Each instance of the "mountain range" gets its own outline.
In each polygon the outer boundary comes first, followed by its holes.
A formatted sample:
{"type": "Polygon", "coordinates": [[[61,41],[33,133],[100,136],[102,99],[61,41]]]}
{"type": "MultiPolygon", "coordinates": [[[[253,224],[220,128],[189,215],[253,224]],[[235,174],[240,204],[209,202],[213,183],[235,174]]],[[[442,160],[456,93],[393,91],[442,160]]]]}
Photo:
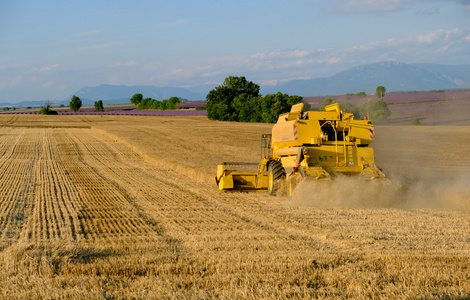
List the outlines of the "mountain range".
{"type": "Polygon", "coordinates": [[[412,91],[425,91],[441,89],[447,89],[470,88],[470,65],[460,65],[456,66],[452,65],[426,64],[407,64],[391,61],[358,66],[347,70],[328,78],[321,78],[306,80],[295,80],[273,87],[264,90],[265,94],[275,93],[278,91],[292,95],[297,95],[305,97],[312,96],[339,95],[362,92],[371,93],[375,92],[377,86],[384,86],[387,92],[412,91]]]}
{"type": "MultiPolygon", "coordinates": [[[[470,88],[470,65],[411,64],[407,64],[394,61],[388,61],[359,66],[346,70],[328,78],[319,78],[307,80],[294,80],[275,86],[261,86],[261,94],[265,95],[280,92],[304,97],[313,96],[339,95],[362,92],[371,93],[375,92],[377,86],[384,86],[387,92],[412,91],[425,91],[441,89],[447,89],[470,88]]],[[[215,87],[210,85],[184,88],[178,87],[132,86],[103,84],[95,87],[84,87],[70,95],[67,99],[54,101],[54,104],[67,106],[73,94],[80,97],[84,106],[94,105],[95,100],[103,100],[104,105],[130,103],[130,97],[136,93],[141,93],[145,98],[150,97],[158,100],[167,99],[173,95],[189,101],[204,100],[208,92],[215,87]]],[[[44,105],[44,101],[25,101],[14,105],[23,107],[44,105]]],[[[11,103],[0,103],[0,106],[11,106],[11,103]]]]}

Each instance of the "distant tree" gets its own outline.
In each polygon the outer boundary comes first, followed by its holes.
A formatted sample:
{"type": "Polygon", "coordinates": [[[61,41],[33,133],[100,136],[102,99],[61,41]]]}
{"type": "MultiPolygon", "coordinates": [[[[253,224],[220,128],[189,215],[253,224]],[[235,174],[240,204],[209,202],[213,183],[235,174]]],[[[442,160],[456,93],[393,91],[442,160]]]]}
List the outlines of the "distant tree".
{"type": "Polygon", "coordinates": [[[130,99],[131,103],[135,104],[133,105],[138,105],[143,99],[143,95],[139,93],[137,93],[133,95],[130,99]]]}
{"type": "Polygon", "coordinates": [[[337,103],[339,104],[340,111],[344,111],[348,113],[352,113],[356,119],[360,119],[360,113],[358,105],[357,105],[346,100],[338,103],[336,99],[327,98],[324,101],[321,105],[320,109],[325,111],[325,107],[332,104],[337,103]]]}
{"type": "Polygon", "coordinates": [[[358,106],[348,101],[340,101],[339,104],[340,110],[344,111],[348,113],[352,113],[353,114],[355,119],[360,119],[360,115],[358,106]]]}
{"type": "Polygon", "coordinates": [[[320,110],[323,111],[324,111],[326,106],[336,103],[337,103],[339,102],[335,99],[330,98],[326,98],[322,104],[321,103],[320,110]]]}
{"type": "MultiPolygon", "coordinates": [[[[137,110],[145,110],[151,108],[150,106],[152,105],[153,101],[157,101],[149,97],[146,98],[140,100],[138,104],[137,102],[137,110]]],[[[135,94],[138,95],[142,95],[140,94],[135,94]]]]}
{"type": "Polygon", "coordinates": [[[411,125],[420,125],[421,124],[419,118],[413,118],[411,121],[411,125]]]}
{"type": "Polygon", "coordinates": [[[102,111],[104,110],[103,101],[101,100],[97,100],[99,101],[95,101],[94,105],[95,109],[95,111],[102,111]]]}
{"type": "Polygon", "coordinates": [[[303,102],[304,104],[303,112],[304,111],[310,111],[311,109],[311,103],[307,102],[303,102]]]}
{"type": "Polygon", "coordinates": [[[82,102],[80,98],[74,95],[73,96],[69,104],[70,109],[75,112],[77,111],[81,108],[82,104],[82,102]]]}
{"type": "Polygon", "coordinates": [[[382,99],[369,99],[369,100],[359,103],[358,108],[359,106],[359,111],[361,116],[368,116],[370,120],[374,121],[375,122],[380,122],[384,120],[390,116],[391,112],[388,108],[386,102],[382,99]]]}
{"type": "Polygon", "coordinates": [[[173,110],[178,109],[181,102],[181,98],[177,97],[170,97],[168,100],[168,109],[173,110]]]}
{"type": "Polygon", "coordinates": [[[382,99],[384,96],[386,91],[385,87],[381,86],[378,86],[376,89],[376,96],[380,99],[382,99]]]}
{"type": "Polygon", "coordinates": [[[40,108],[39,113],[39,114],[46,115],[56,115],[58,114],[57,111],[52,110],[52,103],[49,101],[47,101],[44,106],[40,108]]]}

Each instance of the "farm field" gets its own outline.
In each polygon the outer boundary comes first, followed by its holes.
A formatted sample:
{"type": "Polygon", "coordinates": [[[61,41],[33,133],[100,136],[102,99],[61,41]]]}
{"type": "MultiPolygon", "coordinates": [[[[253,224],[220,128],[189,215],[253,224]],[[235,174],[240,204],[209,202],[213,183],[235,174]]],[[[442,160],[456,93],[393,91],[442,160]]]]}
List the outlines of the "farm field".
{"type": "Polygon", "coordinates": [[[390,178],[390,183],[383,185],[359,183],[347,178],[323,185],[301,185],[293,197],[272,197],[264,193],[222,193],[216,187],[214,178],[217,164],[226,161],[258,162],[260,154],[260,135],[271,131],[271,124],[247,124],[209,121],[204,117],[165,117],[74,115],[68,116],[0,115],[0,298],[82,298],[93,299],[158,298],[171,299],[191,298],[391,298],[462,299],[470,296],[470,126],[377,126],[374,146],[378,164],[390,178]]]}

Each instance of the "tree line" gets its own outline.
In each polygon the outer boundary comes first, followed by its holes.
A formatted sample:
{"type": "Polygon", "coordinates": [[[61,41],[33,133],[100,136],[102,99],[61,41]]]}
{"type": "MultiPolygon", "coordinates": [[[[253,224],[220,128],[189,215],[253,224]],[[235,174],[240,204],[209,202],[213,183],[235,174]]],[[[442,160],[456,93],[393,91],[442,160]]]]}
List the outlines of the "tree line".
{"type": "MultiPolygon", "coordinates": [[[[213,120],[247,122],[256,122],[275,123],[278,119],[279,115],[290,111],[292,105],[302,102],[302,97],[298,96],[292,96],[278,92],[277,94],[268,94],[263,97],[259,95],[260,86],[248,80],[243,76],[228,76],[221,85],[215,88],[208,93],[206,106],[208,118],[213,120]]],[[[378,86],[376,92],[380,99],[369,100],[360,102],[358,105],[345,101],[339,103],[340,109],[353,114],[357,120],[365,116],[378,123],[391,115],[386,103],[382,99],[385,94],[386,90],[383,86],[378,86]]],[[[334,99],[328,98],[322,104],[320,110],[324,110],[325,106],[338,102],[334,99]]],[[[304,110],[310,110],[310,105],[306,103],[304,110]]],[[[365,96],[365,92],[361,92],[356,95],[365,96]]]]}
{"type": "Polygon", "coordinates": [[[213,120],[247,122],[256,122],[275,123],[279,115],[289,111],[292,105],[302,102],[302,97],[298,96],[291,96],[280,93],[267,95],[263,97],[259,95],[260,86],[248,80],[243,76],[229,76],[224,80],[223,84],[215,88],[208,93],[206,106],[208,118],[213,120]]]}
{"type": "Polygon", "coordinates": [[[164,99],[160,101],[149,97],[143,99],[143,95],[139,93],[133,95],[130,99],[131,103],[137,105],[137,110],[155,109],[162,110],[174,110],[179,108],[181,102],[181,98],[177,97],[171,97],[168,99],[164,99]]]}

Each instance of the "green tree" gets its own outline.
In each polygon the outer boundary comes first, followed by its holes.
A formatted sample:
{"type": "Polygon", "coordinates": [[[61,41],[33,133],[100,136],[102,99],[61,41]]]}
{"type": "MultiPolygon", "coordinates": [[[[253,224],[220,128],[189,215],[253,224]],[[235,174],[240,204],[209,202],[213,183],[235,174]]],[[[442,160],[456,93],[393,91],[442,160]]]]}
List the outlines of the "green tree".
{"type": "Polygon", "coordinates": [[[75,112],[77,111],[81,108],[82,104],[82,102],[80,98],[74,95],[73,96],[69,104],[70,109],[75,112]]]}
{"type": "Polygon", "coordinates": [[[240,122],[262,122],[262,97],[258,96],[254,96],[245,94],[241,94],[234,99],[233,104],[235,111],[236,120],[240,122]]]}
{"type": "Polygon", "coordinates": [[[169,108],[169,103],[167,99],[162,99],[164,100],[160,101],[159,105],[159,109],[162,110],[168,110],[169,108]]]}
{"type": "Polygon", "coordinates": [[[287,94],[282,94],[280,91],[276,94],[270,94],[263,97],[262,102],[262,118],[263,122],[269,123],[273,123],[277,122],[279,115],[290,111],[292,105],[302,102],[302,97],[296,96],[290,96],[287,94]]]}
{"type": "Polygon", "coordinates": [[[148,97],[144,99],[142,99],[140,100],[138,104],[137,102],[137,110],[144,110],[149,109],[149,107],[153,102],[155,100],[149,97],[148,97]]]}
{"type": "Polygon", "coordinates": [[[177,97],[170,97],[168,100],[168,109],[173,110],[178,109],[181,102],[181,98],[177,97]]]}
{"type": "Polygon", "coordinates": [[[369,99],[369,100],[361,102],[358,106],[359,108],[359,112],[361,116],[368,116],[370,120],[371,120],[378,123],[384,120],[390,116],[391,112],[388,108],[386,102],[382,99],[369,99]]]}
{"type": "Polygon", "coordinates": [[[219,86],[214,89],[210,91],[206,97],[207,103],[206,101],[207,112],[208,118],[214,120],[219,120],[224,121],[229,120],[234,111],[232,104],[233,100],[236,96],[234,92],[230,88],[223,86],[219,86]]]}
{"type": "Polygon", "coordinates": [[[225,120],[233,121],[237,121],[236,111],[233,102],[236,97],[245,94],[249,96],[258,97],[260,86],[248,80],[243,76],[238,77],[236,76],[229,76],[224,80],[223,84],[210,91],[206,97],[207,103],[207,111],[209,119],[220,120],[227,121],[225,120]]]}
{"type": "Polygon", "coordinates": [[[376,96],[380,99],[382,99],[384,96],[386,91],[385,87],[381,86],[378,86],[376,89],[376,96]]]}
{"type": "Polygon", "coordinates": [[[131,103],[135,104],[133,105],[138,105],[143,99],[143,95],[139,93],[137,93],[133,95],[130,99],[131,103]]]}
{"type": "Polygon", "coordinates": [[[99,101],[95,101],[94,105],[95,109],[95,111],[103,111],[104,109],[103,105],[103,101],[101,100],[97,100],[99,101]]]}
{"type": "Polygon", "coordinates": [[[39,114],[46,115],[56,115],[58,114],[57,111],[52,110],[52,103],[49,101],[48,100],[44,106],[40,108],[39,113],[39,114]]]}
{"type": "Polygon", "coordinates": [[[215,88],[208,93],[206,106],[208,117],[214,120],[229,121],[252,122],[264,122],[273,123],[277,121],[279,115],[290,111],[292,105],[302,102],[302,97],[289,95],[280,93],[269,95],[262,97],[259,94],[259,86],[251,81],[247,81],[243,76],[239,77],[229,76],[224,80],[223,84],[215,88]]]}

